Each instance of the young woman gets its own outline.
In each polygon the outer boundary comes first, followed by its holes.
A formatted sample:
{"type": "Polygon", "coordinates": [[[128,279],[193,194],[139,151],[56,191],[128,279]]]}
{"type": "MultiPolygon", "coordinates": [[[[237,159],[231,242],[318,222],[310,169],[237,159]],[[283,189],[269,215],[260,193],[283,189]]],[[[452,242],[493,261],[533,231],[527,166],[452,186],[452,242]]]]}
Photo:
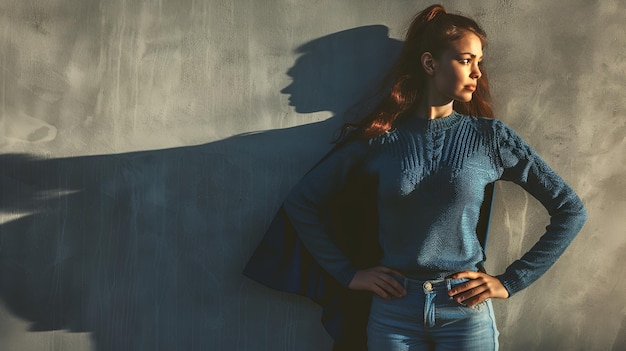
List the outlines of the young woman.
{"type": "Polygon", "coordinates": [[[558,258],[581,228],[586,218],[584,206],[572,189],[513,131],[500,121],[491,118],[488,83],[481,65],[486,34],[474,21],[466,17],[447,13],[442,6],[434,5],[419,13],[410,26],[401,55],[389,73],[385,86],[392,88],[376,108],[346,137],[334,151],[314,167],[289,194],[283,208],[295,231],[317,263],[339,283],[352,291],[367,291],[373,294],[367,327],[367,346],[369,350],[497,350],[498,336],[490,298],[507,298],[526,287],[542,275],[558,258]],[[508,180],[517,183],[544,205],[551,216],[547,230],[530,251],[514,262],[501,274],[494,276],[481,272],[483,250],[476,233],[485,188],[497,180],[508,180]],[[359,269],[333,236],[332,229],[324,219],[325,208],[336,194],[356,179],[365,175],[373,180],[376,201],[377,233],[381,256],[374,266],[359,269]]]}

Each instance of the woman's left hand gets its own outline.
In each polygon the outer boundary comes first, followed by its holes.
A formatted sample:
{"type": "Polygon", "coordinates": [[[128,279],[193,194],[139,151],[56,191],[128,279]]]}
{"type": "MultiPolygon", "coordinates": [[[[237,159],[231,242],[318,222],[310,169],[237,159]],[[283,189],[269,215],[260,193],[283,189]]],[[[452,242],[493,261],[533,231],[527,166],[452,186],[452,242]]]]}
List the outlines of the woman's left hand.
{"type": "Polygon", "coordinates": [[[447,278],[454,279],[467,278],[471,280],[453,287],[448,293],[450,297],[451,295],[456,302],[465,304],[470,307],[484,301],[489,298],[508,298],[509,294],[507,290],[497,278],[484,273],[471,271],[464,271],[453,274],[447,278]]]}

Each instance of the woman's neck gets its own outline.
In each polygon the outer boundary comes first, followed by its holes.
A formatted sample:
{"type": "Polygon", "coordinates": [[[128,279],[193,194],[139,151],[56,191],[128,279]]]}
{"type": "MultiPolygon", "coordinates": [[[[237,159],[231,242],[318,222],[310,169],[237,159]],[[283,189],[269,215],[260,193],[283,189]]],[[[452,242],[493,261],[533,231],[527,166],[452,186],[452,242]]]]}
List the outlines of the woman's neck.
{"type": "Polygon", "coordinates": [[[453,111],[453,99],[449,103],[441,105],[437,104],[420,104],[416,111],[416,116],[419,118],[426,119],[430,120],[445,117],[451,115],[453,111]]]}

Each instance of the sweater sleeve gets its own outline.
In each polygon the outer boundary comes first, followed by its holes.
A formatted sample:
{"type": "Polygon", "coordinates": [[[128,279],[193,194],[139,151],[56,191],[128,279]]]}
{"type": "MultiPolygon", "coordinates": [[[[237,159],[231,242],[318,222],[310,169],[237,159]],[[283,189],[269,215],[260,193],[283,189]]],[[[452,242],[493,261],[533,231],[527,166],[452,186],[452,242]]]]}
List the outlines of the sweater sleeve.
{"type": "Polygon", "coordinates": [[[512,295],[528,286],[548,270],[562,254],[580,230],[587,218],[587,213],[581,200],[573,190],[542,160],[536,152],[511,129],[499,121],[494,121],[496,141],[503,174],[500,179],[512,181],[518,184],[539,201],[546,209],[550,216],[550,222],[545,232],[531,249],[519,259],[512,263],[503,274],[497,276],[508,291],[512,295]]]}
{"type": "Polygon", "coordinates": [[[284,208],[299,237],[317,262],[342,285],[347,287],[357,271],[347,257],[337,246],[330,237],[322,217],[323,209],[331,197],[340,191],[353,174],[359,170],[368,148],[368,144],[364,141],[353,140],[346,143],[333,151],[308,172],[292,190],[284,202],[284,208]]]}

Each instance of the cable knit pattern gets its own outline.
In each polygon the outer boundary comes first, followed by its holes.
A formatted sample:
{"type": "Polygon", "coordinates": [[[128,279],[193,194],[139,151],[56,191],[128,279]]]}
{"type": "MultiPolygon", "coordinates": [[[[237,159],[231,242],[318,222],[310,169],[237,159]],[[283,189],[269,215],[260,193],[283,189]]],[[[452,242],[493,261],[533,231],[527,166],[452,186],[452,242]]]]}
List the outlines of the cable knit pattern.
{"type": "Polygon", "coordinates": [[[433,120],[409,118],[397,123],[392,131],[368,141],[350,141],[331,154],[310,171],[292,191],[285,202],[285,209],[302,240],[321,266],[347,287],[356,270],[328,236],[321,220],[321,210],[328,199],[354,177],[364,173],[378,177],[378,195],[379,239],[383,253],[380,264],[397,269],[412,278],[422,280],[442,278],[452,273],[464,270],[476,270],[477,264],[483,260],[483,253],[475,232],[486,185],[500,179],[516,182],[544,205],[552,217],[545,233],[530,251],[510,265],[503,274],[498,276],[511,295],[524,288],[541,276],[558,258],[581,228],[586,218],[584,206],[572,189],[512,130],[499,120],[465,116],[455,112],[450,116],[433,120]]]}

